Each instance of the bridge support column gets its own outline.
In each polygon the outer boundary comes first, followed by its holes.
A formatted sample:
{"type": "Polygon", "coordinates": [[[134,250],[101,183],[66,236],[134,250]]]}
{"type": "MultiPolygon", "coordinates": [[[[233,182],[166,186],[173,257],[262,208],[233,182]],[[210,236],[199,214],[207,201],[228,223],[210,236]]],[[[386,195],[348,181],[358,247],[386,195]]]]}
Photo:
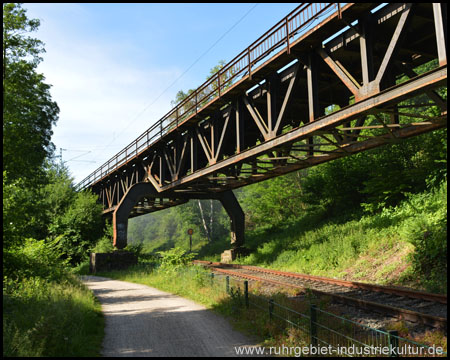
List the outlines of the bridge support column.
{"type": "Polygon", "coordinates": [[[230,218],[231,247],[234,249],[241,247],[244,243],[245,217],[244,213],[233,192],[230,190],[220,194],[218,198],[230,218]]]}
{"type": "Polygon", "coordinates": [[[221,262],[229,262],[235,259],[237,255],[245,253],[243,246],[244,242],[245,222],[245,215],[242,209],[233,192],[230,190],[219,195],[218,198],[221,202],[225,210],[230,218],[231,242],[231,249],[224,252],[221,256],[221,262]]]}
{"type": "MultiPolygon", "coordinates": [[[[234,260],[237,254],[241,254],[243,251],[245,224],[245,216],[243,211],[233,192],[230,190],[225,192],[216,194],[189,195],[185,194],[165,194],[164,197],[172,198],[186,198],[190,199],[199,198],[205,199],[210,198],[219,200],[222,204],[230,219],[231,250],[226,251],[230,260],[234,260]]],[[[122,250],[127,244],[127,236],[128,218],[133,208],[140,199],[145,196],[156,196],[159,194],[151,183],[138,183],[129,188],[113,213],[113,245],[122,250]]]]}
{"type": "Polygon", "coordinates": [[[123,249],[127,244],[127,235],[128,217],[133,208],[140,198],[147,195],[157,194],[157,192],[151,183],[138,183],[133,185],[122,198],[119,204],[113,214],[113,245],[119,249],[123,249]]]}

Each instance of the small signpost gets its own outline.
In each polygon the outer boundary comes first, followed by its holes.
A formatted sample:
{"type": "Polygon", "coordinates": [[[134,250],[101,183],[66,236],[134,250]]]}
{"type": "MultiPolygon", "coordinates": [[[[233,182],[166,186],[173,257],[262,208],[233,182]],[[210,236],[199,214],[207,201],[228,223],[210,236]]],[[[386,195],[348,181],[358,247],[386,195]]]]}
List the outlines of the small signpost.
{"type": "Polygon", "coordinates": [[[187,232],[190,237],[190,243],[189,241],[190,247],[190,253],[192,250],[192,239],[193,229],[189,228],[187,232]]]}

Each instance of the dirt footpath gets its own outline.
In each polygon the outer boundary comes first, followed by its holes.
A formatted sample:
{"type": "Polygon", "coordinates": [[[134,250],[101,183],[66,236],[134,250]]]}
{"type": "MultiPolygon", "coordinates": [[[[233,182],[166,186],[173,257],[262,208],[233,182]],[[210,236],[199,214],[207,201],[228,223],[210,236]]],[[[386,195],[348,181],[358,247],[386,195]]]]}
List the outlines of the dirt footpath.
{"type": "Polygon", "coordinates": [[[228,322],[223,318],[202,306],[183,298],[143,285],[94,276],[83,276],[82,280],[94,293],[101,303],[105,319],[105,335],[102,352],[102,356],[162,356],[166,357],[195,356],[211,357],[218,356],[236,356],[235,347],[256,345],[243,335],[233,330],[228,322]]]}

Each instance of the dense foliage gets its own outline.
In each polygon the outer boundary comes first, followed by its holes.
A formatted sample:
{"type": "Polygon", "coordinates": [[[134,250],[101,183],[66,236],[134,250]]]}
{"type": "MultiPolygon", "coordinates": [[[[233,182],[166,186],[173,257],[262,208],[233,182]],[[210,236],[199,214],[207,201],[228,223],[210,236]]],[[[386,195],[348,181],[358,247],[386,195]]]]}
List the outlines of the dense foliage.
{"type": "MultiPolygon", "coordinates": [[[[444,129],[388,144],[384,146],[278,177],[235,190],[236,195],[246,215],[246,230],[247,244],[255,254],[249,261],[271,263],[282,251],[290,248],[283,237],[290,227],[295,235],[288,242],[298,244],[295,254],[298,263],[307,258],[313,264],[313,255],[306,253],[311,244],[299,235],[306,231],[330,223],[358,222],[385,214],[392,209],[410,204],[413,194],[419,194],[431,204],[435,204],[435,197],[429,195],[446,185],[447,171],[447,133],[444,129]],[[262,249],[269,235],[274,237],[268,248],[262,249]],[[261,251],[269,254],[270,261],[266,262],[267,258],[255,256],[261,251]],[[257,239],[253,247],[251,241],[257,239]]],[[[194,229],[193,248],[201,256],[209,255],[218,261],[218,254],[229,247],[229,219],[219,203],[208,200],[192,200],[188,203],[156,213],[131,219],[129,227],[129,238],[131,242],[141,243],[147,251],[163,250],[176,246],[189,250],[189,238],[186,232],[188,228],[194,229]]],[[[422,285],[441,291],[438,274],[446,267],[446,243],[447,229],[442,217],[430,223],[428,212],[419,207],[411,218],[411,229],[407,223],[401,224],[412,232],[408,235],[401,236],[403,244],[410,243],[414,245],[414,253],[410,256],[414,273],[422,285]],[[413,220],[415,216],[422,218],[418,221],[413,220]]],[[[315,254],[332,266],[340,261],[354,260],[362,253],[364,241],[351,240],[351,247],[343,246],[350,251],[338,255],[337,248],[330,253],[325,249],[315,254]]],[[[437,116],[440,110],[436,106],[422,107],[416,105],[426,103],[429,99],[419,96],[403,103],[410,112],[415,112],[422,116],[437,116]]],[[[436,67],[435,60],[414,69],[419,74],[436,67]]],[[[192,89],[187,92],[179,91],[173,105],[192,93],[192,89]]],[[[447,95],[446,87],[437,90],[445,100],[447,95]]],[[[439,212],[447,208],[441,203],[439,212]]],[[[373,115],[369,115],[368,122],[374,120],[373,115]]],[[[220,69],[220,63],[211,73],[220,69]]],[[[360,135],[373,135],[364,131],[360,135]]],[[[397,230],[388,228],[394,234],[397,230]]]]}
{"type": "Polygon", "coordinates": [[[26,35],[39,27],[39,20],[29,20],[21,4],[5,3],[3,7],[3,331],[3,356],[97,356],[103,332],[99,305],[95,303],[93,295],[70,274],[70,267],[86,259],[89,251],[104,233],[100,207],[95,196],[87,192],[77,193],[66,167],[52,163],[54,146],[51,142],[52,127],[58,119],[59,108],[51,98],[49,85],[44,82],[44,76],[36,72],[36,67],[42,59],[38,56],[45,51],[42,42],[26,35]]]}
{"type": "Polygon", "coordinates": [[[42,42],[23,35],[37,29],[39,25],[39,19],[28,20],[20,4],[3,4],[3,170],[7,170],[10,181],[19,178],[34,179],[44,161],[53,152],[53,146],[50,140],[52,133],[52,127],[58,119],[59,108],[55,102],[51,100],[50,86],[44,82],[44,75],[36,73],[36,67],[42,59],[38,55],[45,51],[42,42]]]}

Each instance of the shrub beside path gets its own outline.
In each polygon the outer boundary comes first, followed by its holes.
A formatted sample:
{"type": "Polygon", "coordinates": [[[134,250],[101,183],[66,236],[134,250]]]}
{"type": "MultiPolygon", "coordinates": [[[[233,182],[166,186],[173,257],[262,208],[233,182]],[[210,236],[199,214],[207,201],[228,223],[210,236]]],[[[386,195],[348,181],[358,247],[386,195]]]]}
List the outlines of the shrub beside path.
{"type": "Polygon", "coordinates": [[[143,285],[95,276],[83,276],[82,280],[91,289],[102,304],[102,309],[105,319],[105,335],[102,352],[102,356],[162,356],[166,357],[193,356],[236,356],[235,347],[244,346],[254,346],[255,342],[233,329],[225,319],[193,301],[143,285]]]}

